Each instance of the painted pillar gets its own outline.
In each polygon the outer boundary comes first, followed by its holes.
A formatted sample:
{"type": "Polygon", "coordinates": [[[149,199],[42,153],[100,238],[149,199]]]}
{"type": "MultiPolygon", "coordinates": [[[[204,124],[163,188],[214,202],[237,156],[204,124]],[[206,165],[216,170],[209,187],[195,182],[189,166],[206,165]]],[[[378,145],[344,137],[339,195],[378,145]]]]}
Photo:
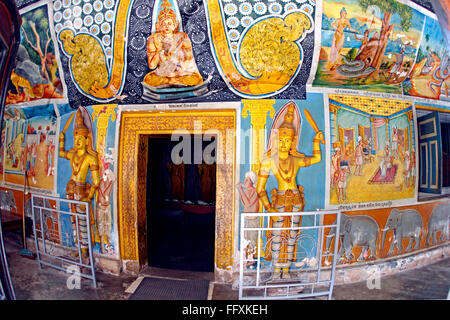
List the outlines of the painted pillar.
{"type": "Polygon", "coordinates": [[[109,118],[111,121],[115,121],[116,115],[115,109],[117,105],[113,104],[108,105],[93,105],[93,112],[92,116],[94,120],[97,118],[97,135],[96,150],[101,160],[105,153],[106,137],[108,128],[109,118]]]}
{"type": "Polygon", "coordinates": [[[259,165],[262,155],[264,151],[264,145],[266,130],[266,120],[268,113],[272,119],[276,111],[273,107],[275,100],[272,99],[268,100],[248,100],[246,99],[241,101],[244,106],[242,112],[242,116],[245,120],[249,115],[251,118],[252,133],[251,138],[252,143],[251,158],[251,170],[257,173],[259,170],[259,165]]]}
{"type": "Polygon", "coordinates": [[[414,132],[412,129],[413,113],[414,112],[411,111],[407,112],[407,113],[409,128],[409,147],[410,153],[414,148],[415,150],[414,145],[415,144],[414,141],[415,137],[414,132]]]}
{"type": "Polygon", "coordinates": [[[332,133],[334,136],[334,140],[332,135],[331,139],[333,142],[332,148],[334,149],[335,148],[339,145],[338,128],[337,123],[337,113],[339,109],[339,107],[333,104],[330,104],[329,107],[330,115],[330,119],[331,117],[333,122],[334,128],[331,128],[329,129],[332,130],[334,129],[334,133],[332,133]]]}
{"type": "Polygon", "coordinates": [[[388,144],[390,149],[391,143],[390,139],[391,141],[389,126],[389,119],[384,119],[386,128],[386,140],[389,139],[389,143],[388,144]]]}
{"type": "MultiPolygon", "coordinates": [[[[116,113],[115,111],[116,105],[113,104],[109,105],[94,105],[92,115],[93,119],[97,118],[97,132],[96,151],[98,152],[98,156],[101,176],[103,175],[104,171],[103,164],[106,151],[106,139],[108,130],[109,120],[115,121],[116,117],[116,113]]],[[[108,242],[104,239],[99,239],[101,251],[103,254],[105,251],[104,246],[108,242]]],[[[98,200],[96,195],[96,204],[98,200]]]]}
{"type": "Polygon", "coordinates": [[[377,153],[377,142],[375,142],[374,135],[376,128],[374,126],[374,122],[375,118],[371,117],[370,118],[370,122],[371,138],[371,142],[372,146],[371,150],[371,154],[374,155],[377,153]]]}

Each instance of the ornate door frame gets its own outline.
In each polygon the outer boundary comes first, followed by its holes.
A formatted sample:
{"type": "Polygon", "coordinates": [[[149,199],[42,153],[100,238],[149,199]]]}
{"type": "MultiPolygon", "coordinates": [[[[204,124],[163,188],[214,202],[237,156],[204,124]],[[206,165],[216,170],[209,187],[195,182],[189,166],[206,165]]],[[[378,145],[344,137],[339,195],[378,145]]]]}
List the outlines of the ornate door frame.
{"type": "Polygon", "coordinates": [[[139,159],[139,151],[145,136],[153,134],[170,134],[175,130],[183,129],[195,134],[203,133],[214,134],[218,137],[216,154],[218,159],[222,159],[221,163],[217,162],[216,193],[215,252],[215,269],[216,278],[218,269],[229,270],[232,266],[234,230],[235,193],[229,191],[234,189],[235,182],[236,140],[236,110],[208,109],[210,110],[142,111],[125,111],[121,113],[119,145],[118,191],[118,219],[120,254],[122,260],[134,260],[142,267],[146,262],[147,257],[146,246],[146,224],[145,181],[138,181],[144,179],[146,175],[138,175],[138,169],[146,159],[139,159]]]}

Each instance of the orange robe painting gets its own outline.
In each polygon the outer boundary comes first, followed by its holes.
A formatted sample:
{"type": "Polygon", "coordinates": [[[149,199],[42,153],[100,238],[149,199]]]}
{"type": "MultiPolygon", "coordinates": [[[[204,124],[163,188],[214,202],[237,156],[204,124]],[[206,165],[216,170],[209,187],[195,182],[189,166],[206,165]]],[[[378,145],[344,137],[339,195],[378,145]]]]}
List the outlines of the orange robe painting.
{"type": "Polygon", "coordinates": [[[199,72],[193,55],[191,42],[187,34],[179,31],[179,24],[175,12],[170,8],[171,4],[165,1],[162,5],[162,9],[158,15],[158,20],[156,24],[156,32],[149,36],[147,43],[147,55],[149,68],[154,70],[145,75],[144,83],[152,87],[191,86],[202,84],[203,80],[199,72]]]}

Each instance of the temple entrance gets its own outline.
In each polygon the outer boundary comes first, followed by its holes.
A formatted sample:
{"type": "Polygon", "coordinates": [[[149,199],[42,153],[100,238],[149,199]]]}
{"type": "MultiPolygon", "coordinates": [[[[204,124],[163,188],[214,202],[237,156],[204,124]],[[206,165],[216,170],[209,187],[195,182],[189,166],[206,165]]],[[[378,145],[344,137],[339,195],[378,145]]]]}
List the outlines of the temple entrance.
{"type": "MultiPolygon", "coordinates": [[[[215,204],[215,227],[210,227],[211,232],[215,228],[214,241],[206,242],[214,246],[214,278],[220,281],[227,279],[233,264],[235,215],[235,164],[236,154],[235,145],[236,111],[232,109],[215,109],[211,110],[199,109],[191,110],[147,111],[125,111],[121,113],[118,173],[118,229],[120,248],[120,256],[124,264],[124,270],[138,270],[155,260],[149,259],[148,236],[153,237],[152,232],[158,232],[157,227],[153,227],[149,221],[152,217],[147,217],[147,175],[148,171],[149,137],[158,137],[155,135],[170,135],[182,128],[186,134],[202,135],[206,141],[208,137],[217,138],[217,158],[215,204]]],[[[184,215],[188,208],[188,204],[184,204],[184,215]]],[[[203,217],[198,214],[193,218],[203,217]]]]}
{"type": "Polygon", "coordinates": [[[183,150],[176,150],[179,141],[171,141],[171,135],[148,135],[148,152],[146,188],[147,232],[148,265],[153,267],[193,271],[214,272],[216,179],[216,166],[206,155],[205,148],[215,141],[204,141],[191,135],[184,136],[182,141],[190,141],[183,150]]]}

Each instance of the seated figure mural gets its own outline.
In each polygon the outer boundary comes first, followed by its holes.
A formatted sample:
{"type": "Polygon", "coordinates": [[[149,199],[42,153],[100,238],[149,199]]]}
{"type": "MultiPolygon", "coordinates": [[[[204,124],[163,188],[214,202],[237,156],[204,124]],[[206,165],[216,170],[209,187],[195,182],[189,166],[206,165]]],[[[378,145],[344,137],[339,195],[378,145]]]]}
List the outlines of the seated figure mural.
{"type": "Polygon", "coordinates": [[[147,42],[147,56],[149,68],[152,70],[145,77],[143,83],[149,86],[157,88],[179,86],[194,86],[202,84],[203,80],[199,72],[193,55],[191,42],[187,34],[179,31],[179,23],[176,13],[171,8],[171,4],[165,0],[163,0],[156,24],[156,32],[150,35],[147,42]]]}

